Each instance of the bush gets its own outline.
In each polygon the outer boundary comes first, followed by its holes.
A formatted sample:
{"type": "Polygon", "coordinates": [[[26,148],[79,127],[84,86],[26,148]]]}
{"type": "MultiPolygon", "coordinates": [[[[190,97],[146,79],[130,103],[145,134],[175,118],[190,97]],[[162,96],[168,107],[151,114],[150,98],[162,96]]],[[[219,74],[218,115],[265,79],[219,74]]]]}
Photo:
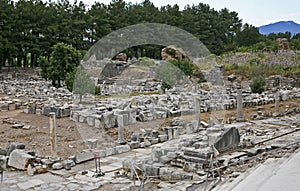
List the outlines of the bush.
{"type": "Polygon", "coordinates": [[[258,76],[253,78],[251,83],[250,86],[252,92],[254,93],[258,93],[260,94],[265,90],[264,87],[266,84],[265,78],[261,76],[258,76]]]}
{"type": "Polygon", "coordinates": [[[154,65],[155,65],[155,61],[153,59],[146,57],[142,57],[140,58],[139,59],[139,65],[148,67],[154,65]]]}
{"type": "Polygon", "coordinates": [[[195,69],[195,67],[193,63],[188,59],[179,59],[177,60],[173,60],[169,61],[171,63],[175,66],[179,68],[186,76],[191,76],[193,73],[195,69]]]}

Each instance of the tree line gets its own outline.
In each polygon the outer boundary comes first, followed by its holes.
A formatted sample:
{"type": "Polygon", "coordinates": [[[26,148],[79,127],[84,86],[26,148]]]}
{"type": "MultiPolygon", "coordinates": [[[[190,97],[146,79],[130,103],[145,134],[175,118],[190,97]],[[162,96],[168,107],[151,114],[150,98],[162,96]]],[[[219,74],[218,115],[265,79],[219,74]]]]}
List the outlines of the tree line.
{"type": "MultiPolygon", "coordinates": [[[[243,23],[238,17],[238,13],[229,10],[225,8],[219,11],[215,10],[206,4],[200,3],[197,5],[188,5],[182,10],[176,5],[168,5],[157,8],[150,0],[145,0],[141,3],[127,3],[123,0],[113,0],[108,5],[96,2],[92,5],[88,6],[81,1],[76,1],[72,4],[67,0],[60,0],[56,2],[51,1],[33,0],[21,0],[17,1],[7,0],[0,0],[0,70],[3,66],[30,67],[39,66],[39,58],[43,57],[49,59],[54,46],[59,43],[64,43],[73,47],[83,53],[87,50],[100,39],[111,32],[124,27],[136,24],[149,22],[166,24],[178,27],[189,32],[198,38],[212,53],[219,54],[232,49],[234,45],[235,34],[239,32],[243,23]]],[[[147,56],[159,59],[161,47],[153,45],[144,45],[131,48],[127,50],[127,54],[131,57],[147,56]]]]}
{"type": "MultiPolygon", "coordinates": [[[[0,73],[3,66],[14,67],[30,67],[41,66],[45,59],[49,61],[55,45],[59,43],[63,43],[72,47],[80,51],[82,56],[93,45],[100,39],[111,32],[122,28],[128,26],[141,23],[159,23],[171,25],[182,29],[192,34],[196,37],[213,53],[219,55],[225,52],[234,50],[238,47],[250,46],[257,45],[257,47],[266,46],[274,46],[274,42],[275,38],[284,36],[290,40],[292,48],[300,50],[300,45],[299,34],[292,37],[289,33],[283,34],[271,34],[267,37],[259,34],[258,28],[248,24],[243,24],[237,12],[224,8],[218,11],[206,4],[200,3],[196,5],[187,5],[181,10],[178,5],[168,5],[160,7],[156,7],[150,0],[145,0],[140,3],[127,3],[123,0],[113,0],[108,4],[96,2],[90,6],[76,0],[73,4],[67,0],[49,1],[35,0],[21,0],[17,1],[9,0],[0,0],[0,73]]],[[[125,50],[129,57],[149,57],[159,59],[162,47],[157,45],[141,45],[125,50]]]]}

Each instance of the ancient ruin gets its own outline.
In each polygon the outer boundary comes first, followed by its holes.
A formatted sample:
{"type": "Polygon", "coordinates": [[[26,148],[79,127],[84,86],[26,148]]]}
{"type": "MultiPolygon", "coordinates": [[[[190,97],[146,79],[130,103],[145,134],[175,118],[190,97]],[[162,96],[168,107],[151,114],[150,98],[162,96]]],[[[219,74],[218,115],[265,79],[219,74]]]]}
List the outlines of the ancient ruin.
{"type": "MultiPolygon", "coordinates": [[[[49,82],[41,79],[36,73],[29,73],[23,77],[11,76],[10,71],[1,79],[0,92],[1,127],[3,132],[1,136],[1,168],[5,169],[1,186],[9,189],[24,190],[49,188],[56,190],[60,189],[71,190],[104,190],[113,186],[114,190],[163,190],[170,188],[180,190],[200,190],[214,187],[218,181],[220,187],[241,175],[249,165],[257,165],[268,158],[278,157],[291,153],[295,150],[294,144],[299,140],[299,128],[300,120],[299,111],[300,88],[293,86],[293,79],[280,78],[281,86],[274,83],[263,94],[252,94],[248,83],[242,84],[224,76],[223,66],[218,65],[211,69],[212,73],[205,74],[208,80],[207,84],[215,84],[217,88],[205,89],[205,83],[197,86],[191,84],[184,87],[175,87],[159,94],[155,92],[161,91],[161,82],[153,81],[149,70],[148,76],[142,79],[121,79],[122,70],[113,76],[117,77],[96,80],[103,91],[96,97],[85,96],[82,103],[75,104],[72,98],[73,94],[64,88],[53,88],[49,82]],[[212,76],[222,74],[216,81],[212,76]]],[[[135,63],[128,67],[124,67],[124,71],[134,69],[135,63]]],[[[155,72],[155,66],[151,72],[155,72]]]]}

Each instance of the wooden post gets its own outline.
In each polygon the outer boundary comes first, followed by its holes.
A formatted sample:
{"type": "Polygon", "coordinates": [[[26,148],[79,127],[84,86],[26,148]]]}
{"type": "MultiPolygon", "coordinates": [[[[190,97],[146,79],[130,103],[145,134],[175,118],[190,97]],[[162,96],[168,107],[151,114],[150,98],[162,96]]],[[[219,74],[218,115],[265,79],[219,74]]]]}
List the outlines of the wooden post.
{"type": "Polygon", "coordinates": [[[54,112],[51,112],[50,115],[50,133],[51,149],[51,153],[52,157],[57,157],[57,144],[56,127],[56,117],[54,112]]]}

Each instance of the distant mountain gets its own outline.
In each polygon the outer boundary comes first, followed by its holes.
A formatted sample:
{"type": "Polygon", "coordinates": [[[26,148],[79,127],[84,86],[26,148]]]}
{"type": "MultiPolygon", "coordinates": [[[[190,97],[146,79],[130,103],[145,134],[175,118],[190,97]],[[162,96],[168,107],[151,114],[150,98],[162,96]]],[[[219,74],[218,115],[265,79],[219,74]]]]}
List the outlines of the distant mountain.
{"type": "Polygon", "coordinates": [[[282,32],[283,33],[287,32],[291,32],[292,35],[299,33],[300,33],[300,24],[298,24],[292,21],[281,21],[279,22],[278,22],[266,25],[259,27],[259,32],[262,34],[267,35],[271,33],[278,33],[282,32]]]}

